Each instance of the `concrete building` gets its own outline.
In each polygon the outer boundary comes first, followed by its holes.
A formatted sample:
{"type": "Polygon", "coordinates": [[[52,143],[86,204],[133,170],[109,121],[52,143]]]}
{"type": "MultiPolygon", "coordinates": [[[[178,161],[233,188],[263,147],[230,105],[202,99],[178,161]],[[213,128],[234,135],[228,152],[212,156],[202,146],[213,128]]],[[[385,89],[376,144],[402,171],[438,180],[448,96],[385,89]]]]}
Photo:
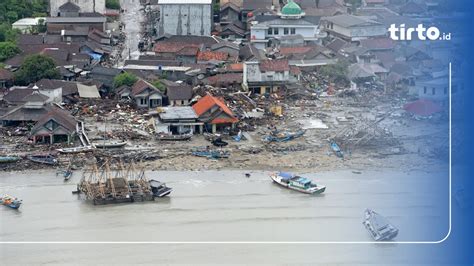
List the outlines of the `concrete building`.
{"type": "Polygon", "coordinates": [[[251,22],[251,43],[254,44],[257,49],[262,49],[271,46],[271,40],[281,40],[288,41],[288,37],[299,37],[304,42],[318,42],[319,38],[319,17],[305,17],[305,12],[294,2],[291,0],[282,8],[280,13],[276,16],[257,16],[254,21],[251,22]]]}
{"type": "Polygon", "coordinates": [[[60,16],[60,12],[59,8],[64,5],[70,2],[76,5],[80,8],[80,12],[86,13],[90,13],[97,12],[103,14],[105,14],[106,10],[106,5],[105,7],[106,0],[50,0],[50,15],[53,17],[60,16]]]}
{"type": "Polygon", "coordinates": [[[45,22],[45,18],[43,17],[39,17],[35,18],[23,18],[17,21],[12,24],[12,28],[20,30],[23,34],[25,34],[29,33],[34,30],[35,27],[39,25],[41,21],[45,22]]]}
{"type": "Polygon", "coordinates": [[[242,86],[245,90],[260,94],[271,93],[277,91],[282,87],[289,84],[297,82],[299,74],[297,70],[299,68],[290,66],[288,60],[266,60],[262,61],[248,61],[244,63],[243,76],[243,81],[242,86]]]}
{"type": "Polygon", "coordinates": [[[321,24],[325,31],[330,35],[341,38],[348,41],[357,41],[371,37],[378,37],[387,35],[387,30],[385,26],[379,22],[368,19],[361,17],[345,14],[339,15],[330,17],[326,17],[321,19],[321,24]]]}
{"type": "Polygon", "coordinates": [[[211,35],[213,20],[212,0],[158,0],[158,4],[160,9],[160,18],[158,28],[158,33],[160,37],[166,34],[173,35],[184,35],[207,36],[211,35]]]}

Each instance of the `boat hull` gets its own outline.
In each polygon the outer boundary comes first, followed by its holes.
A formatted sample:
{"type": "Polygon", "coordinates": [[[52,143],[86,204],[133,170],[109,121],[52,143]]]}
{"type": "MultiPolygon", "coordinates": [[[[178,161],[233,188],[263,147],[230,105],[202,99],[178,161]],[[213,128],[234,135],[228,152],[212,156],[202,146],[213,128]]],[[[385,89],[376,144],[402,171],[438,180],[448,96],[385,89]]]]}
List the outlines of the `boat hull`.
{"type": "Polygon", "coordinates": [[[319,186],[314,189],[304,189],[292,186],[282,181],[276,174],[272,174],[271,177],[274,182],[283,187],[296,191],[307,194],[314,195],[320,194],[324,192],[325,192],[326,187],[324,186],[319,186]]]}

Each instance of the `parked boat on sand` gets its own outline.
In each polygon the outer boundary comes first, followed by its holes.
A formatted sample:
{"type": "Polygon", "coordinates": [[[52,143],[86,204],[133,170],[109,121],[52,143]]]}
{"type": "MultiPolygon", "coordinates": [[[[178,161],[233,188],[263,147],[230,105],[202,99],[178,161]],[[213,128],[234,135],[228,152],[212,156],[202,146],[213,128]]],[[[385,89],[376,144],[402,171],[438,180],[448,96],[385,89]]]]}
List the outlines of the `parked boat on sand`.
{"type": "Polygon", "coordinates": [[[290,173],[280,172],[278,173],[274,173],[270,175],[270,176],[274,182],[284,187],[297,191],[308,194],[320,194],[324,192],[326,188],[325,186],[318,185],[312,182],[310,179],[292,174],[290,173]]]}
{"type": "Polygon", "coordinates": [[[13,163],[18,161],[21,160],[21,157],[15,156],[0,156],[0,163],[13,163]]]}
{"type": "Polygon", "coordinates": [[[0,197],[0,202],[1,204],[11,208],[13,209],[17,209],[21,206],[22,202],[23,201],[16,198],[12,197],[8,195],[4,195],[0,197]]]}
{"type": "Polygon", "coordinates": [[[338,144],[336,142],[332,141],[330,144],[331,148],[336,155],[337,157],[342,158],[343,158],[344,155],[338,144]]]}
{"type": "Polygon", "coordinates": [[[56,158],[51,155],[31,155],[27,156],[28,161],[29,160],[38,163],[50,165],[56,165],[58,162],[56,158]]]}
{"type": "Polygon", "coordinates": [[[98,149],[106,149],[117,148],[121,148],[128,144],[126,143],[128,142],[120,142],[112,141],[108,141],[102,142],[101,141],[94,143],[93,146],[98,149]]]}
{"type": "Polygon", "coordinates": [[[205,157],[209,159],[216,159],[225,158],[229,158],[230,154],[229,152],[223,151],[195,151],[191,153],[195,156],[201,157],[205,157]]]}
{"type": "Polygon", "coordinates": [[[386,218],[374,211],[370,209],[365,209],[365,218],[363,224],[372,237],[376,241],[388,241],[394,239],[398,234],[398,229],[389,222],[386,218]]]}
{"type": "Polygon", "coordinates": [[[192,134],[173,135],[171,134],[157,134],[156,137],[158,140],[165,141],[183,141],[190,140],[192,136],[192,134]]]}
{"type": "Polygon", "coordinates": [[[92,151],[94,149],[93,146],[82,146],[84,147],[79,147],[65,148],[57,149],[58,152],[68,154],[79,153],[92,151]]]}

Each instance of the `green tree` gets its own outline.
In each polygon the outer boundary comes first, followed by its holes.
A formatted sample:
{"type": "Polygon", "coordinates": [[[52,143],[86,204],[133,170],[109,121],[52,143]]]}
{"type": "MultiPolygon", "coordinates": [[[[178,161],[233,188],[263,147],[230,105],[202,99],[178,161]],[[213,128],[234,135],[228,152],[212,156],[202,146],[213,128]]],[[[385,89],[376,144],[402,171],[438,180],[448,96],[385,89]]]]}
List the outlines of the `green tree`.
{"type": "Polygon", "coordinates": [[[0,42],[0,62],[4,62],[3,61],[12,57],[18,53],[20,52],[20,50],[16,45],[15,43],[9,42],[0,42]]]}
{"type": "Polygon", "coordinates": [[[124,85],[128,86],[132,86],[138,79],[136,76],[130,73],[126,72],[125,72],[118,75],[114,78],[114,87],[117,88],[124,85]]]}
{"type": "Polygon", "coordinates": [[[56,79],[60,78],[60,73],[51,57],[38,54],[27,56],[18,71],[15,72],[15,83],[18,85],[27,85],[34,82],[44,78],[49,79],[56,79]]]}
{"type": "Polygon", "coordinates": [[[119,9],[121,8],[119,0],[106,0],[106,8],[113,9],[119,9]]]}
{"type": "Polygon", "coordinates": [[[11,25],[4,23],[2,24],[0,24],[0,42],[6,42],[4,41],[12,42],[16,42],[17,35],[20,33],[19,30],[11,28],[11,25]]]}
{"type": "Polygon", "coordinates": [[[151,84],[161,91],[163,93],[165,93],[166,89],[165,85],[163,83],[162,84],[160,80],[153,80],[155,81],[151,82],[151,84]]]}
{"type": "Polygon", "coordinates": [[[322,66],[319,70],[319,74],[328,78],[330,81],[335,82],[348,83],[349,81],[347,77],[348,72],[349,62],[345,60],[338,60],[337,64],[333,64],[322,66]]]}

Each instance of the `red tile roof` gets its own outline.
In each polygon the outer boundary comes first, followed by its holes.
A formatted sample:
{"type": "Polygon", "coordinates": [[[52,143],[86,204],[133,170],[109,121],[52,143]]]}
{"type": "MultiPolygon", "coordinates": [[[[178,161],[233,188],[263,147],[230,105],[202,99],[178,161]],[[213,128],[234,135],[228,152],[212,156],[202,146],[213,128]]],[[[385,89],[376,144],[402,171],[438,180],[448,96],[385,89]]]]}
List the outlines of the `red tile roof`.
{"type": "Polygon", "coordinates": [[[199,45],[195,44],[190,44],[178,42],[160,42],[155,44],[155,52],[158,53],[176,53],[180,51],[185,48],[192,47],[199,48],[199,45]]]}
{"type": "Polygon", "coordinates": [[[231,64],[227,66],[227,70],[232,71],[238,72],[242,72],[243,70],[243,63],[234,63],[236,64],[231,64]]]}
{"type": "Polygon", "coordinates": [[[193,108],[197,115],[200,116],[216,105],[225,113],[230,117],[228,119],[224,118],[216,118],[210,122],[214,124],[229,123],[234,123],[238,121],[238,119],[234,116],[233,112],[229,109],[225,103],[217,98],[209,95],[209,94],[199,100],[194,106],[193,104],[193,108]]]}
{"type": "Polygon", "coordinates": [[[297,66],[290,66],[290,73],[294,75],[300,75],[301,73],[301,71],[299,67],[297,66]]]}
{"type": "Polygon", "coordinates": [[[260,70],[263,72],[267,72],[271,71],[280,72],[289,71],[290,69],[288,62],[288,60],[266,60],[260,62],[260,70]]]}
{"type": "Polygon", "coordinates": [[[198,54],[199,50],[199,48],[197,47],[191,46],[187,46],[183,48],[176,53],[177,55],[192,56],[196,56],[198,54]]]}
{"type": "Polygon", "coordinates": [[[12,80],[13,78],[13,73],[11,71],[1,68],[0,69],[0,80],[12,80]]]}
{"type": "Polygon", "coordinates": [[[228,55],[227,53],[219,52],[207,51],[203,51],[205,52],[199,52],[198,54],[198,58],[196,58],[200,61],[207,61],[214,60],[221,61],[225,61],[228,59],[228,55]]]}
{"type": "Polygon", "coordinates": [[[241,84],[243,81],[243,73],[226,73],[222,74],[218,74],[209,77],[204,80],[205,85],[206,84],[216,86],[220,86],[226,84],[230,84],[234,83],[241,84]]]}
{"type": "Polygon", "coordinates": [[[153,90],[159,91],[156,87],[142,79],[139,79],[132,87],[131,95],[134,96],[139,94],[145,90],[145,89],[149,88],[153,90]]]}

